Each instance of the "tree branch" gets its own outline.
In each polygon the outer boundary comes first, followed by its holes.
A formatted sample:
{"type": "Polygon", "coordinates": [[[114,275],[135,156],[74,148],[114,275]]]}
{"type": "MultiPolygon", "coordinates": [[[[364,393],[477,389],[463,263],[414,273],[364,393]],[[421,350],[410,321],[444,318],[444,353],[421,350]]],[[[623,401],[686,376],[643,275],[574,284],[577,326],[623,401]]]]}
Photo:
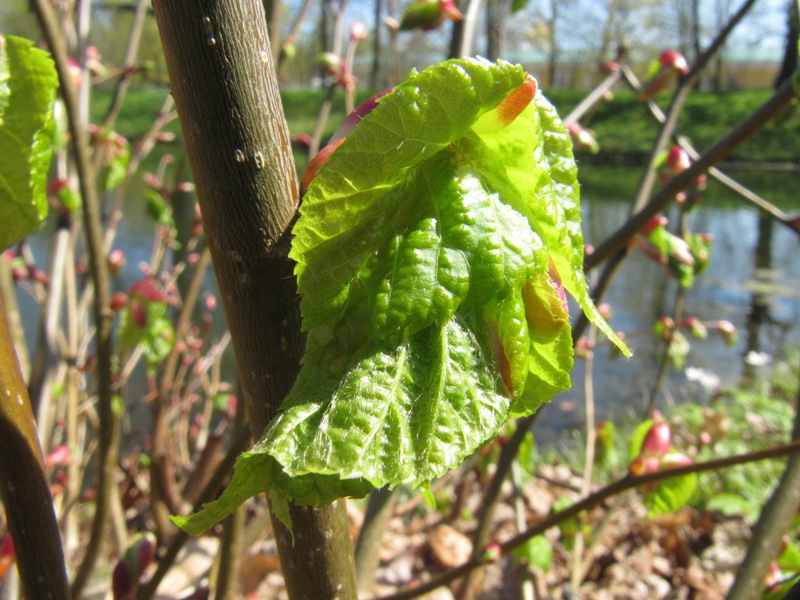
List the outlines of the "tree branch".
{"type": "Polygon", "coordinates": [[[62,600],[69,598],[69,590],[60,535],[54,512],[48,483],[45,476],[41,450],[37,436],[33,413],[25,384],[16,358],[6,322],[4,308],[0,298],[0,390],[4,390],[0,398],[0,494],[5,510],[7,524],[13,540],[21,579],[27,598],[62,600]]]}

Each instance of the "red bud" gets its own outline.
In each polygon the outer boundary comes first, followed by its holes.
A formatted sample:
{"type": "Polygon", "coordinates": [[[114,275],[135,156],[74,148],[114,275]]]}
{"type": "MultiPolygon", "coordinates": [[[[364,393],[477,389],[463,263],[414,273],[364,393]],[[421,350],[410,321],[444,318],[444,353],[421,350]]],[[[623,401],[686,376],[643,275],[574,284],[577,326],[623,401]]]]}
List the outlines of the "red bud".
{"type": "Polygon", "coordinates": [[[651,427],[642,445],[642,456],[661,457],[665,455],[669,452],[671,445],[671,429],[669,425],[666,421],[655,421],[651,427]]]}
{"type": "Polygon", "coordinates": [[[690,166],[691,162],[689,155],[685,150],[678,146],[673,146],[670,150],[666,162],[671,169],[673,175],[677,175],[685,170],[690,166]]]}
{"type": "Polygon", "coordinates": [[[108,264],[109,270],[112,275],[117,275],[123,270],[126,262],[124,250],[116,249],[110,252],[108,258],[108,264]]]}
{"type": "Polygon", "coordinates": [[[667,49],[662,52],[659,58],[659,61],[663,67],[672,69],[681,74],[686,74],[689,70],[688,64],[684,56],[679,52],[673,49],[667,49]]]}
{"type": "Polygon", "coordinates": [[[300,184],[300,195],[303,196],[320,169],[322,168],[336,149],[344,142],[344,137],[330,144],[324,148],[315,156],[309,162],[303,173],[300,184]]]}

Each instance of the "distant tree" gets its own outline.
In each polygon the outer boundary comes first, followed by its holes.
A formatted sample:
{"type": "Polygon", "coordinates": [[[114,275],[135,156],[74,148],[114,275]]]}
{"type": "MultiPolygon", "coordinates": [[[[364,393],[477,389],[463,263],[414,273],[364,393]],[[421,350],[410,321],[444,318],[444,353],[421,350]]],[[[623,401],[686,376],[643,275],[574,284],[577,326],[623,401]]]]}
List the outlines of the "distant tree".
{"type": "Polygon", "coordinates": [[[487,58],[494,60],[501,58],[506,54],[506,33],[508,21],[514,4],[513,0],[488,0],[486,4],[486,52],[487,58]]]}

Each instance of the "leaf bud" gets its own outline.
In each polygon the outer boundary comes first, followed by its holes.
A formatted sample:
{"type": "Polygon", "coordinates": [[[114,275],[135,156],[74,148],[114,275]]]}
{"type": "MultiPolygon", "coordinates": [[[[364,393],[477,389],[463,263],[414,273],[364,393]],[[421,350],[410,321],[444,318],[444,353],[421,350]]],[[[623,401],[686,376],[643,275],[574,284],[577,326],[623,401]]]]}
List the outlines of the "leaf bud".
{"type": "Polygon", "coordinates": [[[648,457],[661,457],[665,455],[669,452],[671,445],[671,429],[669,425],[666,421],[655,421],[645,437],[642,447],[642,456],[648,457]]]}

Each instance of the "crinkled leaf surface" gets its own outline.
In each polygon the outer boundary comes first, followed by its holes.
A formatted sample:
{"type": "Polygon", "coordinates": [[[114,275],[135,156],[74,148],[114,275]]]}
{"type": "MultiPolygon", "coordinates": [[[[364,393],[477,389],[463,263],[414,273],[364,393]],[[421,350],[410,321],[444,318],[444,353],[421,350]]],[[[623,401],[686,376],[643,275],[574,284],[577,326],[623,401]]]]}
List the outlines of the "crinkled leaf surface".
{"type": "Polygon", "coordinates": [[[564,288],[571,292],[593,320],[613,335],[590,302],[582,274],[583,252],[576,173],[569,137],[550,104],[540,95],[522,105],[510,122],[495,117],[509,114],[502,102],[527,81],[521,67],[479,59],[453,60],[412,76],[380,101],[317,174],[304,199],[292,249],[302,300],[303,325],[308,334],[305,362],[294,388],[256,446],[239,460],[233,481],[220,499],[204,512],[180,523],[197,532],[232,511],[250,492],[268,490],[275,505],[288,498],[302,504],[314,504],[343,495],[364,495],[370,488],[406,484],[422,486],[451,469],[495,434],[509,416],[529,414],[571,384],[572,344],[564,288]],[[251,481],[256,461],[270,473],[256,484],[251,481]],[[305,481],[306,491],[292,482],[305,481]]]}
{"type": "Polygon", "coordinates": [[[58,80],[50,54],[34,47],[31,41],[12,36],[5,36],[0,47],[0,160],[0,220],[4,224],[0,231],[0,249],[5,249],[30,234],[47,214],[46,179],[52,153],[54,127],[53,108],[58,80]]]}

